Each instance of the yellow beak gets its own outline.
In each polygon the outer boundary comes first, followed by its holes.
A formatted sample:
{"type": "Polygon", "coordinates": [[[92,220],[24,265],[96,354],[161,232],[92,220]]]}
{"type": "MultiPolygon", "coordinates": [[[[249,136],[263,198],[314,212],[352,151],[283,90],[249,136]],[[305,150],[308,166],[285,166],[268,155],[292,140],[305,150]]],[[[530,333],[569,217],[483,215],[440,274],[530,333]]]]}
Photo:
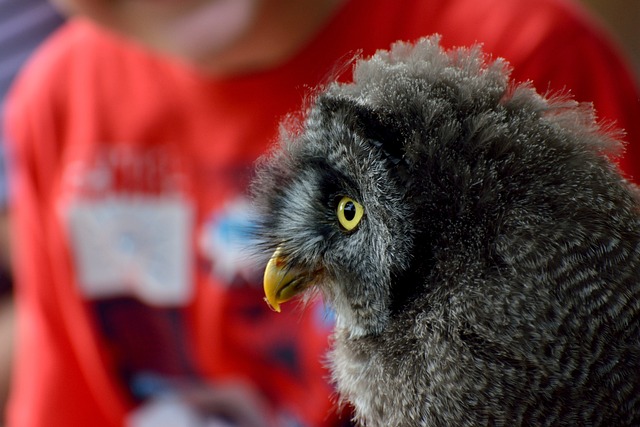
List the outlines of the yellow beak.
{"type": "Polygon", "coordinates": [[[280,304],[289,300],[306,288],[304,285],[305,280],[298,272],[294,271],[288,267],[284,259],[280,255],[280,250],[277,249],[269,261],[264,273],[263,283],[265,295],[265,300],[272,309],[277,312],[281,312],[280,304]]]}

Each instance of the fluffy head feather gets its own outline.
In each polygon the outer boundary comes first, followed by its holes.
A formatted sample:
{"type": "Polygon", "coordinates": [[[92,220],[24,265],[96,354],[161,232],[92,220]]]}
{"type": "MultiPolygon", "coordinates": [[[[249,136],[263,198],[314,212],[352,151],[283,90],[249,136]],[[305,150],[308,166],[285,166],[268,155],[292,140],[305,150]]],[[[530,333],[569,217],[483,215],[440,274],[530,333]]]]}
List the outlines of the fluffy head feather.
{"type": "Polygon", "coordinates": [[[605,155],[615,153],[618,143],[598,126],[590,108],[561,97],[548,98],[538,95],[530,85],[510,82],[508,66],[503,60],[490,61],[478,47],[443,51],[436,36],[412,44],[401,43],[355,64],[353,83],[333,83],[318,93],[299,126],[284,128],[279,146],[261,162],[253,190],[263,218],[258,231],[264,247],[275,252],[280,277],[270,298],[275,305],[300,291],[317,287],[335,309],[338,318],[331,364],[340,394],[355,405],[356,417],[368,425],[483,425],[487,424],[628,425],[640,423],[640,210],[634,190],[605,155]],[[362,206],[364,214],[355,230],[346,230],[339,220],[338,205],[345,196],[362,206]]]}

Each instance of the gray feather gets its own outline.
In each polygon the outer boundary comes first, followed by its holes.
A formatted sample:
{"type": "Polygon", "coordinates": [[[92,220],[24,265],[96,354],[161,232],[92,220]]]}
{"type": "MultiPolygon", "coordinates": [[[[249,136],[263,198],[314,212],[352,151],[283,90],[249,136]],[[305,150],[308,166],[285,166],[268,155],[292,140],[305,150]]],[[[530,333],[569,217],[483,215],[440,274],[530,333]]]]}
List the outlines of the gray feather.
{"type": "Polygon", "coordinates": [[[308,272],[308,280],[336,310],[338,319],[329,363],[341,398],[354,405],[356,420],[367,426],[477,426],[481,425],[640,426],[640,209],[636,189],[622,177],[611,160],[619,149],[618,135],[600,129],[590,108],[563,97],[542,97],[529,85],[509,81],[509,65],[501,59],[493,61],[477,47],[444,51],[435,36],[413,44],[401,43],[355,63],[353,83],[333,83],[319,90],[298,126],[283,127],[280,144],[261,162],[252,191],[264,217],[259,233],[265,249],[281,248],[290,266],[308,272]],[[336,199],[346,194],[364,205],[364,216],[356,231],[345,232],[336,219],[336,199]]]}

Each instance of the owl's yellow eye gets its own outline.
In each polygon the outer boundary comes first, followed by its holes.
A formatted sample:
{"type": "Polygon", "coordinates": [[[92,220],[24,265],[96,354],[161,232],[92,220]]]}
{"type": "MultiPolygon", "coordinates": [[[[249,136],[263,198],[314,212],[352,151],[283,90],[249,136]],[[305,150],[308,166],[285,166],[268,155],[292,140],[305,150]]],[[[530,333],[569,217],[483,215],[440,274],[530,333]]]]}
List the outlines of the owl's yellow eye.
{"type": "Polygon", "coordinates": [[[354,200],[344,195],[339,202],[337,210],[337,216],[340,224],[345,230],[350,231],[354,230],[360,222],[363,216],[364,210],[363,206],[354,200]]]}

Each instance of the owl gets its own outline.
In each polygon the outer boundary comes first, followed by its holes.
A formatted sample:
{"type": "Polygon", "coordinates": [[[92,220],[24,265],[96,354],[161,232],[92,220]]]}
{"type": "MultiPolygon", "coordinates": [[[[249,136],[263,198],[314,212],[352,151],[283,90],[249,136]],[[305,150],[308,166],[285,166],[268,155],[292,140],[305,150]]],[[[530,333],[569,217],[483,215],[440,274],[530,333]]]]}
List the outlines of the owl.
{"type": "Polygon", "coordinates": [[[259,163],[251,192],[262,218],[256,230],[260,250],[270,255],[264,278],[266,300],[275,311],[281,311],[281,304],[297,296],[321,295],[337,314],[328,363],[341,400],[353,406],[354,420],[362,426],[640,426],[640,205],[637,191],[620,173],[612,160],[620,150],[619,134],[598,123],[590,106],[576,103],[565,95],[539,95],[530,83],[512,82],[508,62],[485,55],[480,46],[444,49],[437,35],[413,43],[399,42],[371,57],[354,60],[352,81],[329,83],[316,91],[297,119],[285,120],[277,145],[259,163]]]}

